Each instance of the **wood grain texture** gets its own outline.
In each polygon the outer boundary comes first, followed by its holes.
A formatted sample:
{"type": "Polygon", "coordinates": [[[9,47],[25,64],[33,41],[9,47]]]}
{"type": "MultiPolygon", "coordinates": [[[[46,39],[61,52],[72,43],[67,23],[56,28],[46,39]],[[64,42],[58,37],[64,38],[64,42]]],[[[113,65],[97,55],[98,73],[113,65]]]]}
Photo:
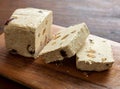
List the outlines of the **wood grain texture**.
{"type": "MultiPolygon", "coordinates": [[[[1,35],[0,38],[0,73],[1,75],[18,82],[31,88],[40,89],[80,89],[119,89],[120,87],[120,64],[120,56],[119,58],[120,52],[120,43],[110,41],[112,46],[115,62],[113,66],[110,70],[102,72],[85,72],[77,70],[75,66],[75,58],[73,57],[70,59],[66,59],[66,60],[62,62],[58,62],[47,64],[45,64],[41,58],[39,58],[35,60],[31,58],[27,58],[17,55],[12,55],[7,52],[5,47],[4,40],[4,35],[1,35]]],[[[61,29],[61,28],[62,27],[53,25],[53,31],[54,33],[61,29]]]]}
{"type": "Polygon", "coordinates": [[[59,0],[61,1],[55,0],[11,0],[0,0],[0,27],[3,27],[4,22],[8,19],[14,10],[18,8],[25,7],[33,7],[47,9],[53,10],[54,14],[54,24],[57,24],[61,26],[69,26],[77,23],[86,22],[88,26],[90,29],[91,33],[105,38],[119,42],[120,42],[120,21],[120,1],[118,0],[68,0],[59,0]]]}

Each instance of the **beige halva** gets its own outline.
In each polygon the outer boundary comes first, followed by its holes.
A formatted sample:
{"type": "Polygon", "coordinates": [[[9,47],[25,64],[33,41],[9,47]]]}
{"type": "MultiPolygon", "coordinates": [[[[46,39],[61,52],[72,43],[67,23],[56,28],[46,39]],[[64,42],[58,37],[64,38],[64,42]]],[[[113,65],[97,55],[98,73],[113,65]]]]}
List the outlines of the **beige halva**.
{"type": "Polygon", "coordinates": [[[17,54],[27,57],[32,57],[36,58],[40,56],[41,57],[43,58],[46,63],[63,60],[63,59],[72,57],[72,56],[76,55],[76,67],[81,70],[90,71],[101,71],[109,69],[112,65],[114,61],[113,58],[112,51],[110,43],[106,40],[95,36],[96,37],[88,37],[89,33],[89,31],[87,25],[84,23],[83,23],[68,27],[69,28],[64,29],[57,33],[55,35],[51,40],[52,35],[51,35],[52,15],[52,11],[48,10],[39,9],[33,8],[22,8],[14,11],[14,12],[10,18],[5,24],[4,30],[5,34],[5,37],[6,47],[10,53],[17,54]]]}
{"type": "Polygon", "coordinates": [[[77,60],[76,58],[76,64],[77,68],[81,70],[92,71],[102,71],[108,69],[112,66],[113,62],[114,62],[112,52],[110,43],[108,42],[109,41],[102,38],[94,36],[95,37],[88,37],[85,43],[81,49],[77,52],[76,56],[77,60]]]}
{"type": "Polygon", "coordinates": [[[38,54],[51,38],[51,32],[52,16],[52,11],[39,9],[31,8],[23,8],[15,10],[15,11],[5,25],[4,31],[5,33],[6,46],[7,48],[10,52],[19,54],[26,57],[34,57],[34,58],[38,57],[38,54]]]}
{"type": "Polygon", "coordinates": [[[81,47],[84,43],[86,39],[89,34],[89,31],[85,23],[81,23],[83,24],[79,24],[77,25],[71,26],[57,33],[55,37],[44,47],[40,54],[42,58],[43,57],[44,58],[46,63],[53,62],[53,61],[62,60],[66,57],[69,57],[67,58],[71,57],[76,54],[81,47]]]}

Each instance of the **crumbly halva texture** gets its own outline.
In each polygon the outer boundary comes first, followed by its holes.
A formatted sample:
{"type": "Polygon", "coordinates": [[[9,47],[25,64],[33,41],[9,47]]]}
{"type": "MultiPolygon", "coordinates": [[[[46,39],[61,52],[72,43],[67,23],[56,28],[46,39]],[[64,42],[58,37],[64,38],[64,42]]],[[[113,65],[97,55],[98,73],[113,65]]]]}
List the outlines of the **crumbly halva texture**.
{"type": "Polygon", "coordinates": [[[76,67],[81,70],[86,71],[102,71],[106,70],[110,68],[114,62],[113,57],[111,46],[108,40],[103,39],[103,38],[98,37],[94,36],[96,37],[88,37],[86,41],[85,45],[83,45],[83,46],[78,52],[76,55],[76,67]]]}
{"type": "Polygon", "coordinates": [[[76,54],[76,53],[81,47],[84,43],[89,34],[89,31],[85,23],[81,23],[83,24],[79,24],[77,25],[71,26],[57,33],[54,37],[43,49],[40,53],[40,56],[44,59],[46,63],[55,62],[53,61],[64,60],[62,59],[67,58],[71,57],[76,54]]]}
{"type": "Polygon", "coordinates": [[[10,51],[12,53],[16,53],[26,57],[32,57],[37,58],[39,53],[42,49],[48,42],[51,38],[51,32],[52,18],[52,11],[40,9],[32,8],[22,8],[14,11],[14,12],[10,18],[10,19],[6,21],[4,29],[5,37],[6,46],[9,52],[10,51]]]}

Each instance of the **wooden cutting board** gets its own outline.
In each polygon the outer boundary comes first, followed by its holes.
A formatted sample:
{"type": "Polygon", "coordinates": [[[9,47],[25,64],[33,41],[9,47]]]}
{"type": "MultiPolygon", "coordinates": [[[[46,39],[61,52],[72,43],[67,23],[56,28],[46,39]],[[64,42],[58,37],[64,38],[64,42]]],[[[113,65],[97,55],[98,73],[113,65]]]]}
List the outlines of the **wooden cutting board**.
{"type": "MultiPolygon", "coordinates": [[[[4,35],[3,33],[0,37],[0,73],[1,75],[20,83],[27,86],[31,88],[42,89],[120,89],[120,43],[110,41],[112,46],[114,58],[115,62],[113,66],[110,70],[101,72],[86,72],[77,70],[75,66],[75,58],[67,59],[62,62],[57,62],[49,64],[45,64],[42,60],[39,60],[42,58],[39,58],[35,60],[31,58],[27,58],[17,55],[12,55],[7,52],[5,46],[4,39],[4,35]]],[[[60,30],[62,27],[54,25],[52,27],[53,33],[54,33],[60,30]]],[[[93,36],[92,34],[91,36],[93,36]]]]}

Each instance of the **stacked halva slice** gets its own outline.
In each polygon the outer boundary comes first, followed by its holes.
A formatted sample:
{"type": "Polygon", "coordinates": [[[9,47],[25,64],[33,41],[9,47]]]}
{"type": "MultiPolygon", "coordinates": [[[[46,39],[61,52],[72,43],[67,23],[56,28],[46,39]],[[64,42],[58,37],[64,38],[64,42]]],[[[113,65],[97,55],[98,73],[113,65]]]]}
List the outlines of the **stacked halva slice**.
{"type": "Polygon", "coordinates": [[[89,31],[85,23],[81,23],[83,24],[79,24],[77,25],[71,26],[57,33],[53,39],[46,45],[40,53],[40,55],[44,58],[46,63],[48,63],[59,60],[62,60],[67,57],[68,58],[72,57],[73,56],[77,53],[84,43],[89,34],[89,31]]]}
{"type": "Polygon", "coordinates": [[[32,57],[36,58],[40,56],[41,57],[43,58],[46,63],[63,60],[63,59],[72,57],[72,56],[76,55],[76,67],[81,70],[90,71],[101,71],[109,69],[112,65],[114,61],[113,58],[112,53],[111,46],[108,41],[98,37],[90,37],[89,35],[89,31],[87,25],[84,23],[79,24],[72,26],[69,27],[60,31],[61,32],[56,33],[54,37],[52,38],[51,34],[52,16],[52,11],[48,10],[39,9],[33,8],[22,8],[14,11],[14,12],[10,18],[5,24],[4,33],[5,31],[5,37],[6,47],[8,50],[9,51],[14,54],[19,54],[26,57],[32,57]],[[52,39],[51,41],[49,40],[52,39]]]}

